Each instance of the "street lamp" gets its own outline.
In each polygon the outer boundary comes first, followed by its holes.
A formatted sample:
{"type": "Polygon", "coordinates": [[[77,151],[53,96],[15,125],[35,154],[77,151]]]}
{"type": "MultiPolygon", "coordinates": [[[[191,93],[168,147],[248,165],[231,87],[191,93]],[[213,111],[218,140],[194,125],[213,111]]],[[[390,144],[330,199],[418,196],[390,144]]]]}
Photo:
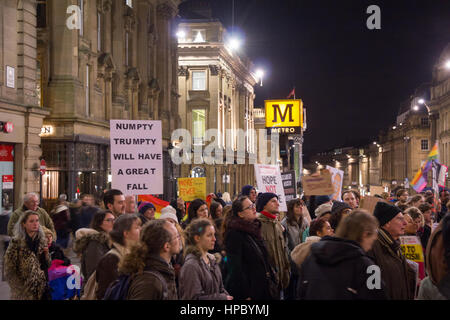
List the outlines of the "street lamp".
{"type": "Polygon", "coordinates": [[[228,44],[229,48],[233,51],[237,51],[241,46],[242,43],[241,42],[238,38],[234,37],[229,39],[228,44]]]}
{"type": "Polygon", "coordinates": [[[262,69],[258,69],[257,71],[256,69],[256,76],[258,80],[259,82],[260,80],[260,86],[263,86],[263,82],[264,72],[262,69]]]}
{"type": "Polygon", "coordinates": [[[445,63],[445,68],[449,70],[450,70],[450,60],[447,60],[445,63]]]}
{"type": "Polygon", "coordinates": [[[427,109],[429,115],[431,115],[431,112],[429,107],[426,103],[425,100],[421,98],[421,99],[418,100],[418,103],[422,105],[426,105],[425,106],[427,109]]]}

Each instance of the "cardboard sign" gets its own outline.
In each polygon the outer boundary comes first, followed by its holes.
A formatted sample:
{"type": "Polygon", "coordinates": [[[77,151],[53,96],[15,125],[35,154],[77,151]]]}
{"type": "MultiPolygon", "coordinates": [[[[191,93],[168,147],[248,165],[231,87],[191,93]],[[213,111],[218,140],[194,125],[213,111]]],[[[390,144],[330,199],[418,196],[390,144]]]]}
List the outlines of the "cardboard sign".
{"type": "Polygon", "coordinates": [[[330,166],[326,166],[326,169],[330,170],[334,192],[332,195],[332,200],[334,200],[341,201],[342,187],[344,175],[344,171],[338,169],[330,166]]]}
{"type": "Polygon", "coordinates": [[[385,190],[383,186],[370,186],[370,193],[373,197],[375,195],[380,195],[380,197],[382,193],[386,191],[383,190],[385,190]]]}
{"type": "Polygon", "coordinates": [[[255,171],[255,175],[259,192],[269,192],[274,193],[278,195],[278,200],[280,205],[279,208],[280,211],[287,211],[287,208],[285,196],[280,170],[278,165],[268,165],[254,164],[255,171]]]}
{"type": "Polygon", "coordinates": [[[390,203],[384,200],[384,199],[372,196],[366,196],[362,198],[360,202],[359,208],[367,210],[370,214],[373,214],[373,212],[377,203],[381,201],[388,203],[390,203]]]}
{"type": "Polygon", "coordinates": [[[205,177],[201,178],[178,178],[178,184],[179,196],[185,201],[192,201],[198,198],[204,200],[206,199],[206,178],[205,177]]]}
{"type": "Polygon", "coordinates": [[[330,170],[322,170],[321,174],[316,173],[309,176],[303,176],[302,181],[303,189],[305,195],[329,195],[333,194],[335,190],[334,190],[331,178],[330,170]]]}
{"type": "Polygon", "coordinates": [[[296,178],[295,171],[293,170],[291,171],[283,172],[281,175],[284,190],[285,194],[285,198],[286,202],[287,202],[295,198],[296,198],[296,181],[295,176],[296,178]]]}
{"type": "Polygon", "coordinates": [[[161,121],[127,120],[110,120],[111,161],[112,188],[121,190],[125,195],[158,194],[163,194],[163,165],[162,142],[162,132],[161,121]]]}
{"type": "Polygon", "coordinates": [[[423,262],[424,262],[424,256],[422,246],[420,241],[418,237],[414,236],[401,236],[400,239],[401,249],[402,253],[405,257],[405,258],[418,263],[423,262]]]}

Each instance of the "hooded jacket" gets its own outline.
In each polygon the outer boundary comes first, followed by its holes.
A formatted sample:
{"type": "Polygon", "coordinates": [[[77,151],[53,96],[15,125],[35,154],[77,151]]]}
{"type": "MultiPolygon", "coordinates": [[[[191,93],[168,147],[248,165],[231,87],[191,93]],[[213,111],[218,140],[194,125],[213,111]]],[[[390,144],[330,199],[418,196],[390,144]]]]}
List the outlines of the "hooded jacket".
{"type": "Polygon", "coordinates": [[[378,232],[378,239],[374,242],[372,250],[367,253],[381,269],[381,277],[386,287],[386,294],[388,299],[395,300],[413,300],[415,295],[415,288],[416,278],[415,271],[411,268],[400,250],[400,245],[398,241],[394,241],[387,231],[382,228],[380,228],[378,232]]]}
{"type": "Polygon", "coordinates": [[[221,272],[214,255],[208,253],[207,256],[210,262],[209,267],[200,256],[190,253],[186,256],[184,265],[182,267],[179,282],[179,291],[180,299],[185,300],[227,300],[228,293],[223,286],[223,284],[221,272]]]}
{"type": "Polygon", "coordinates": [[[311,236],[306,238],[305,242],[301,243],[302,244],[297,245],[291,253],[291,257],[297,268],[300,269],[302,264],[309,255],[311,250],[311,246],[312,244],[321,240],[321,238],[317,236],[311,236]]]}
{"type": "Polygon", "coordinates": [[[40,230],[37,248],[37,255],[31,251],[24,237],[14,237],[11,241],[5,254],[4,262],[5,274],[9,283],[11,291],[11,300],[41,300],[46,292],[48,285],[46,272],[51,263],[49,256],[45,255],[44,250],[47,246],[47,240],[42,230],[40,230]]]}
{"type": "MultiPolygon", "coordinates": [[[[47,229],[51,230],[54,236],[55,241],[56,239],[56,234],[54,224],[52,220],[46,211],[42,208],[38,207],[36,211],[38,213],[39,217],[39,222],[41,226],[45,226],[47,229]]],[[[30,210],[24,206],[24,205],[20,208],[19,208],[13,212],[8,223],[7,230],[8,236],[13,237],[14,235],[14,228],[16,224],[17,223],[24,212],[30,210]]]]}
{"type": "Polygon", "coordinates": [[[79,229],[76,233],[76,239],[73,247],[74,252],[81,255],[81,271],[85,279],[89,279],[90,275],[96,270],[98,263],[105,253],[106,254],[110,249],[112,244],[109,236],[104,232],[99,232],[93,229],[79,229]]]}
{"type": "Polygon", "coordinates": [[[145,272],[133,275],[133,278],[130,285],[127,297],[127,300],[178,300],[175,278],[175,273],[173,267],[158,255],[152,255],[146,259],[144,271],[148,270],[158,272],[165,281],[167,289],[167,296],[165,296],[164,284],[153,274],[145,272]]]}
{"type": "Polygon", "coordinates": [[[329,236],[325,236],[318,242],[311,244],[311,253],[306,259],[302,265],[300,272],[298,295],[299,299],[314,300],[373,300],[385,298],[383,287],[377,288],[370,290],[367,285],[367,280],[370,275],[367,271],[369,266],[374,265],[374,261],[366,255],[358,243],[353,241],[329,236]]]}

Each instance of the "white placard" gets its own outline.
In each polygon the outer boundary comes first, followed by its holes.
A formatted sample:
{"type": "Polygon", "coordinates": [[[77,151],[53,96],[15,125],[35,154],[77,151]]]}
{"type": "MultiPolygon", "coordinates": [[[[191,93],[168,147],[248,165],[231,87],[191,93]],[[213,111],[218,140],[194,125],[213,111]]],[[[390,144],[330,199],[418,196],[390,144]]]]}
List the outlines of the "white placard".
{"type": "Polygon", "coordinates": [[[15,68],[10,66],[6,66],[6,86],[10,88],[15,88],[15,68]]]}
{"type": "Polygon", "coordinates": [[[111,162],[112,184],[112,188],[121,190],[125,195],[148,195],[163,194],[163,165],[162,142],[162,132],[161,121],[127,120],[110,120],[111,162]]]}
{"type": "Polygon", "coordinates": [[[334,192],[332,196],[332,200],[334,200],[341,201],[342,185],[343,183],[344,173],[343,171],[333,167],[327,165],[326,168],[330,171],[332,180],[332,184],[335,191],[334,192]]]}
{"type": "Polygon", "coordinates": [[[284,189],[280,171],[279,166],[275,165],[270,165],[254,164],[255,171],[255,175],[259,192],[271,192],[277,194],[279,199],[278,200],[280,204],[279,210],[285,212],[287,211],[284,189]]]}

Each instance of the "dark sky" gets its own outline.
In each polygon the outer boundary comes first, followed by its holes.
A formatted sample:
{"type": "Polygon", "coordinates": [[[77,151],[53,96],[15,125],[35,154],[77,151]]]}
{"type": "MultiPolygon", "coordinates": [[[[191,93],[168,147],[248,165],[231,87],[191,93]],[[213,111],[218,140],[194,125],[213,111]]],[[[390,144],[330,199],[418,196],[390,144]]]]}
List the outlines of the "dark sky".
{"type": "MultiPolygon", "coordinates": [[[[256,66],[262,66],[266,71],[264,86],[256,88],[256,106],[264,106],[264,99],[285,98],[295,85],[297,98],[301,98],[307,109],[308,128],[305,134],[304,148],[306,155],[316,152],[354,143],[363,140],[376,140],[380,129],[384,129],[393,124],[400,106],[422,83],[431,81],[432,68],[450,39],[450,0],[370,0],[235,0],[235,27],[243,31],[246,37],[243,49],[256,66]],[[370,30],[365,26],[369,16],[366,12],[367,6],[377,4],[381,10],[381,30],[370,30]]],[[[229,30],[232,24],[232,0],[211,0],[214,17],[219,19],[229,30]]]]}

